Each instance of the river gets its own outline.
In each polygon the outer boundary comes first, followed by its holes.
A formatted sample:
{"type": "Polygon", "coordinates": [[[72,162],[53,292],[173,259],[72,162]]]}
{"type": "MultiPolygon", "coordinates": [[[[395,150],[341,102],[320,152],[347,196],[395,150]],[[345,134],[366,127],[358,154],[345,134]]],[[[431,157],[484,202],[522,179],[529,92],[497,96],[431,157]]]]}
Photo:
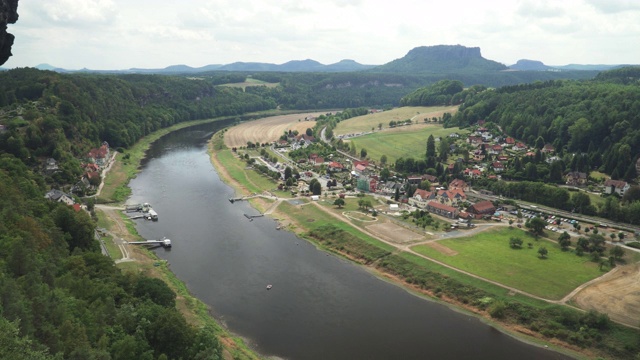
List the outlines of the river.
{"type": "Polygon", "coordinates": [[[275,221],[266,217],[249,220],[243,214],[255,215],[259,213],[245,202],[230,203],[228,199],[234,196],[234,190],[221,181],[206,153],[206,142],[223,123],[213,123],[180,130],[163,137],[152,145],[137,177],[130,182],[132,193],[129,203],[150,202],[159,215],[159,222],[136,220],[138,232],[146,239],[171,238],[173,245],[171,250],[158,249],[157,254],[168,261],[173,272],[184,281],[192,293],[211,307],[212,315],[264,357],[292,359],[570,359],[565,356],[543,348],[526,344],[500,332],[476,318],[453,310],[446,306],[414,295],[398,286],[379,279],[362,267],[319,250],[309,243],[288,232],[275,230],[275,221]],[[267,283],[273,285],[272,290],[266,290],[267,283]]]}

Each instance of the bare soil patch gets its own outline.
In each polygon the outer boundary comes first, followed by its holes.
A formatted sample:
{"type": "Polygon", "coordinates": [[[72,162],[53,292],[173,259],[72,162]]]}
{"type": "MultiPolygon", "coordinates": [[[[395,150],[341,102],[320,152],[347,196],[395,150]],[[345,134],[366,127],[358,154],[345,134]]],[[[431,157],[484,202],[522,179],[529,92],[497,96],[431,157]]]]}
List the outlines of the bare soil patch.
{"type": "Polygon", "coordinates": [[[620,267],[616,272],[588,286],[577,294],[573,299],[582,309],[593,310],[608,314],[611,319],[636,327],[640,324],[640,294],[640,264],[632,264],[620,267]]]}
{"type": "Polygon", "coordinates": [[[441,244],[437,242],[436,243],[435,241],[424,244],[448,256],[453,256],[458,254],[458,252],[441,244]]]}
{"type": "Polygon", "coordinates": [[[424,235],[417,233],[393,223],[387,222],[389,223],[381,223],[370,225],[365,227],[368,231],[375,235],[394,243],[403,244],[412,242],[418,240],[423,239],[424,235]]]}
{"type": "Polygon", "coordinates": [[[305,117],[316,117],[327,112],[316,112],[314,113],[309,113],[293,114],[269,117],[253,121],[245,122],[231,128],[225,133],[224,140],[226,146],[231,148],[234,147],[246,146],[248,142],[259,143],[272,142],[278,140],[285,131],[293,131],[297,130],[300,133],[304,133],[307,128],[311,128],[315,125],[315,121],[305,121],[305,117]]]}

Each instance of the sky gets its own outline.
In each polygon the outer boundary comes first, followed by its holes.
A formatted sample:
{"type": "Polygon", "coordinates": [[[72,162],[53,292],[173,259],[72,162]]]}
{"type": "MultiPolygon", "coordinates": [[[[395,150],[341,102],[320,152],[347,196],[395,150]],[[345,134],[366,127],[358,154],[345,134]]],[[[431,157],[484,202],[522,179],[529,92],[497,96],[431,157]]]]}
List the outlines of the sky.
{"type": "Polygon", "coordinates": [[[510,65],[521,59],[539,60],[548,65],[585,64],[640,64],[640,0],[493,0],[489,1],[469,0],[188,0],[20,0],[18,6],[19,20],[7,30],[16,36],[11,58],[2,66],[8,68],[34,66],[45,63],[67,69],[113,70],[135,68],[159,68],[181,64],[198,67],[210,64],[227,64],[239,61],[281,64],[291,60],[312,59],[328,65],[348,58],[367,65],[380,65],[401,57],[414,47],[438,45],[461,45],[480,48],[484,58],[510,65]]]}

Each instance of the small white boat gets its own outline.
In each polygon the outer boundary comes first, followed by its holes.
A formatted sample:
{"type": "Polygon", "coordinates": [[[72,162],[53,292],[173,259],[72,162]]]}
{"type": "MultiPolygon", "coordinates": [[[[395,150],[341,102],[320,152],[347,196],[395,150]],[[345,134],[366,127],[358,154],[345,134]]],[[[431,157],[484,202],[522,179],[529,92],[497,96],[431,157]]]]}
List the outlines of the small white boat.
{"type": "Polygon", "coordinates": [[[270,284],[266,286],[266,289],[269,290],[272,288],[272,285],[270,284]]]}

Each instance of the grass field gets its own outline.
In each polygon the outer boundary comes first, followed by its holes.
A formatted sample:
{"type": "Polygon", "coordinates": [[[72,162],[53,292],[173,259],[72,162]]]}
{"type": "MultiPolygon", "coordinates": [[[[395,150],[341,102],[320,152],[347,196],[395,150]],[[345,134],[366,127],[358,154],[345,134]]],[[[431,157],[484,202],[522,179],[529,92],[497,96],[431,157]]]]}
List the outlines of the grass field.
{"type": "MultiPolygon", "coordinates": [[[[368,158],[378,161],[383,154],[387,156],[387,163],[393,163],[397,159],[401,157],[405,158],[412,157],[417,160],[425,157],[427,139],[431,134],[435,137],[443,137],[455,132],[460,132],[460,128],[444,128],[440,125],[433,125],[423,126],[413,125],[399,128],[407,131],[398,131],[388,132],[384,131],[350,139],[349,141],[355,144],[358,154],[363,148],[367,150],[368,158]]],[[[437,149],[438,143],[435,144],[437,149]]]]}
{"type": "Polygon", "coordinates": [[[392,251],[396,249],[393,246],[389,245],[363,233],[354,227],[345,222],[338,221],[333,217],[315,206],[309,204],[297,209],[292,205],[286,202],[282,202],[277,209],[282,211],[292,218],[307,231],[314,230],[329,224],[350,234],[370,244],[387,251],[392,251]]]}
{"type": "Polygon", "coordinates": [[[412,119],[413,123],[423,123],[425,117],[430,119],[434,117],[441,117],[443,113],[448,112],[453,115],[457,110],[457,106],[452,107],[401,107],[377,113],[360,116],[356,117],[340,122],[334,131],[336,135],[353,133],[357,133],[365,131],[370,131],[373,126],[376,130],[381,123],[383,128],[388,128],[389,121],[403,121],[408,119],[412,119]]]}
{"type": "Polygon", "coordinates": [[[458,268],[500,283],[539,296],[550,299],[560,299],[580,285],[603,274],[599,269],[597,264],[590,261],[588,256],[580,257],[571,252],[563,252],[556,243],[550,242],[542,239],[537,241],[529,234],[516,228],[505,228],[497,230],[490,230],[471,237],[452,239],[439,241],[440,244],[458,252],[455,256],[448,256],[426,245],[415,246],[412,250],[438,260],[458,268]],[[509,247],[509,239],[513,236],[520,237],[524,242],[522,249],[516,250],[509,247]],[[545,246],[549,253],[547,259],[539,259],[537,251],[540,246],[545,246]],[[534,244],[531,250],[527,246],[528,241],[534,244]]]}

